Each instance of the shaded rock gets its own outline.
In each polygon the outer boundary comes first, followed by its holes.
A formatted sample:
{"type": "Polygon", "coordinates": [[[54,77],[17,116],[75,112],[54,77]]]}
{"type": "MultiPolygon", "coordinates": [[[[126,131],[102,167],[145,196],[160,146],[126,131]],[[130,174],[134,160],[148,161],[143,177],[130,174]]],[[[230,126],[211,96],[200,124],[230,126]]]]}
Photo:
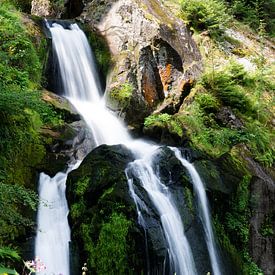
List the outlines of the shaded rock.
{"type": "Polygon", "coordinates": [[[233,112],[230,107],[221,107],[216,115],[217,121],[219,122],[224,126],[226,126],[232,129],[242,129],[244,126],[241,120],[238,118],[236,116],[233,112]]]}
{"type": "Polygon", "coordinates": [[[127,107],[119,107],[110,100],[108,102],[110,108],[125,113],[125,118],[132,126],[136,127],[142,123],[144,118],[154,111],[159,103],[163,103],[159,110],[172,113],[176,112],[184,98],[189,92],[187,87],[197,78],[201,71],[201,58],[196,45],[192,39],[190,34],[184,24],[157,0],[151,1],[144,0],[140,1],[121,0],[117,1],[108,0],[102,1],[93,0],[95,1],[85,1],[86,5],[78,19],[95,27],[105,36],[110,48],[115,63],[107,83],[107,97],[112,96],[112,90],[124,83],[130,83],[133,89],[131,98],[127,107]]]}
{"type": "Polygon", "coordinates": [[[66,18],[73,18],[79,16],[83,10],[84,6],[84,4],[82,0],[67,0],[65,1],[66,13],[66,18]]]}
{"type": "Polygon", "coordinates": [[[42,128],[40,133],[44,136],[46,152],[45,158],[42,161],[37,167],[39,171],[42,171],[51,176],[54,176],[57,172],[64,171],[67,167],[68,162],[79,159],[83,159],[86,154],[91,151],[94,146],[93,142],[93,138],[84,121],[80,120],[69,124],[66,123],[58,127],[50,128],[42,128]]]}
{"type": "Polygon", "coordinates": [[[273,256],[275,239],[274,231],[275,231],[274,217],[275,209],[275,187],[274,178],[262,167],[249,156],[247,149],[244,146],[240,151],[247,168],[253,176],[250,185],[250,203],[252,210],[252,216],[250,222],[250,229],[249,248],[252,258],[259,267],[263,270],[265,274],[274,274],[275,270],[275,261],[273,256]]]}

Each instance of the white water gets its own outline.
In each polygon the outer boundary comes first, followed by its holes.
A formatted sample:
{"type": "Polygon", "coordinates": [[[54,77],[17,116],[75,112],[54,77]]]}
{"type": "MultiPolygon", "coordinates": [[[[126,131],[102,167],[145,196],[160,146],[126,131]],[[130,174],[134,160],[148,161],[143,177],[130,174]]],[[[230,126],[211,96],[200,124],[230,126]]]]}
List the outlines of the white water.
{"type": "Polygon", "coordinates": [[[210,258],[212,268],[214,275],[221,275],[218,256],[216,252],[216,247],[212,227],[208,205],[208,202],[203,182],[202,181],[194,166],[185,159],[183,158],[179,149],[170,147],[171,150],[174,151],[175,155],[186,169],[187,169],[192,179],[193,184],[195,192],[197,196],[199,209],[200,213],[200,217],[202,222],[205,234],[205,237],[210,258]]]}
{"type": "Polygon", "coordinates": [[[70,230],[67,219],[68,212],[69,212],[65,194],[66,185],[65,185],[68,173],[79,166],[80,162],[78,162],[73,166],[69,166],[68,170],[64,173],[58,173],[52,178],[43,173],[40,174],[39,185],[39,193],[40,203],[38,209],[38,213],[39,213],[37,222],[38,224],[37,234],[35,244],[35,253],[42,261],[46,267],[46,271],[42,272],[45,274],[69,274],[69,252],[70,230]]]}
{"type": "MultiPolygon", "coordinates": [[[[154,152],[146,155],[142,158],[130,163],[126,171],[126,174],[129,182],[131,193],[138,208],[145,208],[141,201],[134,192],[132,185],[132,180],[131,176],[134,176],[139,179],[142,186],[147,192],[152,202],[158,211],[164,232],[169,248],[169,253],[171,265],[173,269],[173,274],[196,274],[195,266],[191,250],[187,239],[184,233],[184,230],[180,215],[174,203],[168,188],[163,184],[162,184],[160,179],[153,169],[152,163],[154,158],[154,152]]],[[[138,213],[140,219],[140,210],[138,213]]]]}
{"type": "MultiPolygon", "coordinates": [[[[131,170],[132,175],[137,176],[158,211],[167,242],[169,254],[176,274],[189,275],[197,274],[191,250],[185,236],[182,221],[168,188],[162,184],[158,176],[152,167],[154,153],[159,147],[141,140],[133,140],[129,135],[124,124],[106,108],[99,92],[92,56],[88,42],[83,32],[74,23],[68,31],[58,24],[53,24],[50,30],[52,36],[53,48],[57,55],[64,89],[64,94],[82,116],[91,130],[93,135],[95,145],[106,144],[110,145],[117,144],[124,144],[135,154],[136,160],[130,164],[126,171],[128,178],[130,191],[136,203],[138,212],[142,201],[135,195],[131,178],[127,173],[131,170]]],[[[68,244],[70,237],[70,232],[67,220],[68,210],[65,195],[65,183],[68,172],[65,174],[59,173],[52,179],[41,173],[40,187],[40,199],[59,202],[61,211],[39,207],[38,216],[38,227],[42,232],[37,232],[36,247],[36,255],[40,257],[47,267],[47,274],[58,273],[69,275],[68,244]],[[44,190],[48,193],[49,197],[46,197],[44,190]]],[[[139,213],[140,223],[142,218],[139,213]]]]}

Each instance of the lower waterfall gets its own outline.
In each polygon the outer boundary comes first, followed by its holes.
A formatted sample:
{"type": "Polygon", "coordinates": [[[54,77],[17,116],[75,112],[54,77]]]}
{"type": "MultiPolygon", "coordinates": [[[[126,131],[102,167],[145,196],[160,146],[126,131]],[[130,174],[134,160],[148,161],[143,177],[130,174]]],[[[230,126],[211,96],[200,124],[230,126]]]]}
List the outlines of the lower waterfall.
{"type": "MultiPolygon", "coordinates": [[[[86,122],[92,133],[94,147],[104,144],[110,145],[123,144],[129,148],[135,156],[136,160],[129,164],[125,172],[128,179],[130,192],[138,210],[146,206],[142,204],[142,199],[135,194],[132,184],[133,177],[139,179],[139,183],[146,191],[153,205],[157,209],[166,240],[171,274],[181,274],[192,275],[197,273],[191,249],[185,234],[183,223],[177,207],[173,201],[173,197],[168,188],[162,183],[160,178],[154,170],[152,164],[155,153],[160,147],[141,140],[135,140],[131,138],[122,122],[105,107],[104,101],[101,97],[97,83],[98,79],[89,45],[84,34],[75,23],[71,25],[66,29],[54,22],[49,28],[52,38],[53,49],[56,55],[63,86],[63,94],[73,105],[86,122]]],[[[70,231],[67,219],[68,209],[65,194],[67,174],[77,166],[70,166],[66,173],[58,173],[53,179],[42,173],[40,177],[39,194],[42,201],[38,210],[38,227],[35,247],[35,254],[40,257],[47,267],[46,274],[58,274],[69,275],[69,251],[70,231]]],[[[213,233],[205,230],[206,242],[213,241],[213,233]]],[[[208,219],[205,218],[205,214],[202,210],[202,223],[210,222],[207,211],[208,219]]],[[[213,265],[214,275],[220,275],[213,265]]],[[[142,217],[138,212],[139,221],[142,225],[142,217]]],[[[208,247],[211,260],[213,251],[208,247]]]]}

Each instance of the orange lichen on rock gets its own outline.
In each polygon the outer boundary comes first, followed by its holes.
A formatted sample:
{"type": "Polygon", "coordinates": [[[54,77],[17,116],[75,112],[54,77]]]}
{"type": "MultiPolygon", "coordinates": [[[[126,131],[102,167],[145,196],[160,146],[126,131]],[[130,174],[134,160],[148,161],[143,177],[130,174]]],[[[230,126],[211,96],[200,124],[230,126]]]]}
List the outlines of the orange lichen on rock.
{"type": "Polygon", "coordinates": [[[193,85],[194,81],[193,79],[184,79],[180,81],[178,85],[178,91],[183,92],[188,91],[189,94],[190,90],[190,87],[193,85]]]}
{"type": "Polygon", "coordinates": [[[163,87],[165,95],[168,93],[169,86],[172,81],[172,65],[170,64],[166,64],[165,67],[160,67],[159,65],[159,73],[163,87]]]}
{"type": "Polygon", "coordinates": [[[156,88],[155,83],[151,83],[153,82],[149,80],[151,79],[145,74],[143,77],[142,82],[142,89],[144,97],[149,106],[152,107],[154,104],[158,99],[158,94],[156,88]]]}

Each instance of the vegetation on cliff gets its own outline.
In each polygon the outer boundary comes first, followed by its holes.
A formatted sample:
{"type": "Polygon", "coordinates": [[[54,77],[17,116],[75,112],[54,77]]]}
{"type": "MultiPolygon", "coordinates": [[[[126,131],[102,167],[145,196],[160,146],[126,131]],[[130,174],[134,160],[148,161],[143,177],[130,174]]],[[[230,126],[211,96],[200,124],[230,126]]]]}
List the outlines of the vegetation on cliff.
{"type": "Polygon", "coordinates": [[[44,38],[32,37],[36,30],[30,26],[26,27],[22,22],[27,20],[7,1],[0,1],[0,125],[0,227],[0,265],[8,265],[13,261],[21,258],[12,256],[17,254],[11,250],[21,248],[17,246],[23,236],[30,235],[34,228],[33,216],[38,199],[36,193],[36,176],[35,168],[45,155],[45,140],[40,133],[41,127],[47,124],[54,125],[60,124],[60,119],[54,109],[41,100],[41,80],[46,44],[44,38]]]}

